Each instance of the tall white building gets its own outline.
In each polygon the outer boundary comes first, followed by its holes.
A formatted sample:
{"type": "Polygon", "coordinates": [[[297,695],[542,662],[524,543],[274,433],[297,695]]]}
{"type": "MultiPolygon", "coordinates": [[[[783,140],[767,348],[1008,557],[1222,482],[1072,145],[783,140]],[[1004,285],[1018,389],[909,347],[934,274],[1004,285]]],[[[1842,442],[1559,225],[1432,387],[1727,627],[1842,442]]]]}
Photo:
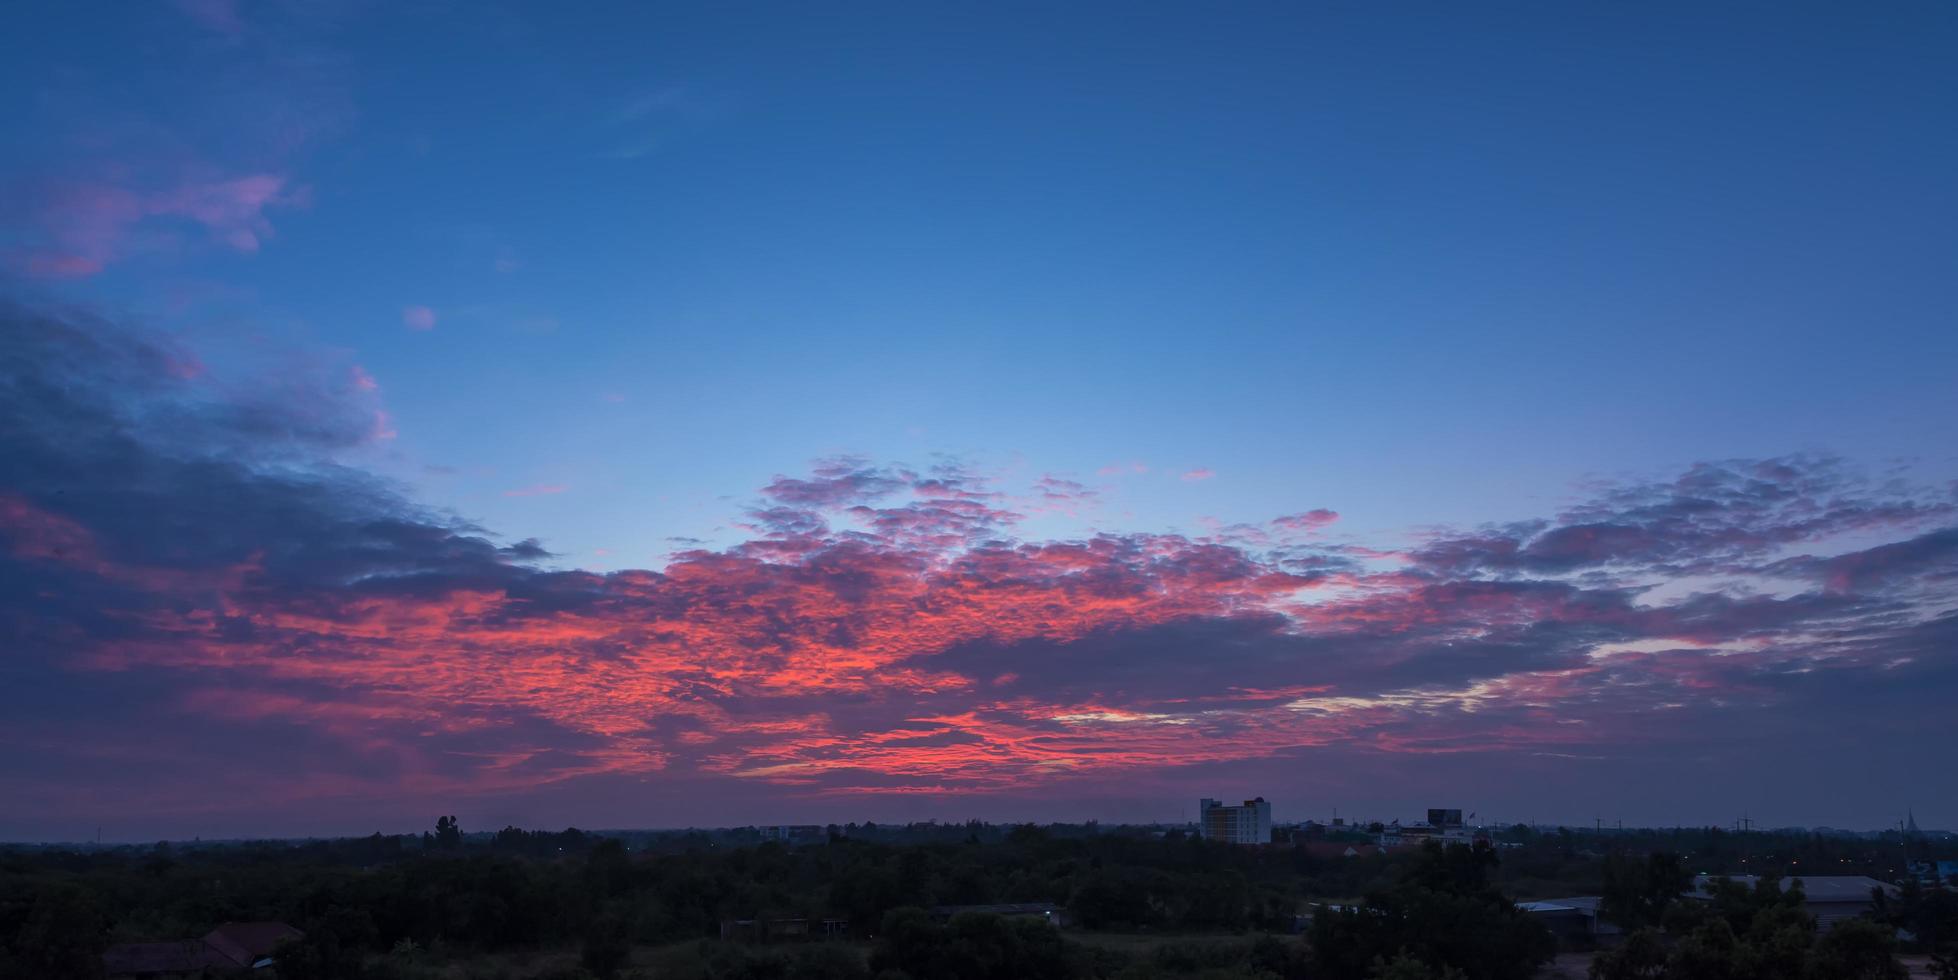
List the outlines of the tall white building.
{"type": "Polygon", "coordinates": [[[1269,844],[1271,840],[1271,814],[1269,802],[1259,796],[1236,806],[1228,806],[1216,799],[1202,798],[1199,804],[1199,832],[1203,838],[1234,844],[1269,844]]]}

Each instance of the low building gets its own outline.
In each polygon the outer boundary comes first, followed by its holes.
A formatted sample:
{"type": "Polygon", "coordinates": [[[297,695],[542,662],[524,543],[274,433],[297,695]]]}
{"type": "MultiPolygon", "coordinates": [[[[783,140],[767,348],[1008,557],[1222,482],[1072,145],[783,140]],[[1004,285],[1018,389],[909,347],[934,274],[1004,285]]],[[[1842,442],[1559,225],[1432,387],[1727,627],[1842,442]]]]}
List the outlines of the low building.
{"type": "Polygon", "coordinates": [[[1922,884],[1929,886],[1941,886],[1958,884],[1958,860],[1909,861],[1908,873],[1922,884]]]}
{"type": "Polygon", "coordinates": [[[1427,810],[1427,819],[1403,825],[1398,820],[1386,825],[1376,840],[1382,848],[1387,849],[1409,846],[1420,846],[1431,840],[1447,845],[1458,844],[1469,845],[1487,836],[1466,826],[1461,809],[1431,808],[1427,810]]]}
{"type": "Polygon", "coordinates": [[[223,924],[200,939],[145,943],[118,944],[105,951],[102,958],[106,975],[111,978],[141,978],[145,980],[170,980],[246,973],[273,966],[272,955],[279,943],[303,937],[302,932],[282,922],[235,922],[223,924]]]}
{"type": "Polygon", "coordinates": [[[816,825],[778,825],[757,827],[763,841],[774,841],[793,846],[827,843],[829,838],[826,827],[816,825]]]}
{"type": "Polygon", "coordinates": [[[1235,844],[1271,844],[1271,805],[1260,796],[1237,806],[1227,806],[1218,800],[1207,798],[1200,799],[1198,824],[1200,835],[1206,839],[1235,844]]]}
{"type": "Polygon", "coordinates": [[[1377,842],[1384,850],[1410,846],[1421,846],[1431,840],[1445,845],[1459,844],[1470,845],[1478,838],[1475,833],[1464,827],[1439,827],[1423,822],[1418,822],[1402,825],[1397,821],[1390,824],[1378,835],[1377,842]]]}
{"type": "Polygon", "coordinates": [[[1517,903],[1517,907],[1531,919],[1544,925],[1565,947],[1585,947],[1611,941],[1621,934],[1621,928],[1600,918],[1599,911],[1602,901],[1599,896],[1579,896],[1517,903]]]}
{"type": "MultiPolygon", "coordinates": [[[[1799,881],[1805,898],[1805,908],[1815,918],[1818,928],[1825,931],[1841,921],[1862,916],[1874,908],[1876,891],[1880,890],[1893,899],[1900,892],[1897,887],[1867,876],[1855,875],[1819,875],[1815,876],[1793,876],[1780,879],[1780,886],[1785,891],[1799,881]]],[[[1722,877],[1750,888],[1756,886],[1760,875],[1737,875],[1719,876],[1697,875],[1692,889],[1682,897],[1709,902],[1713,897],[1712,883],[1722,877]]]]}

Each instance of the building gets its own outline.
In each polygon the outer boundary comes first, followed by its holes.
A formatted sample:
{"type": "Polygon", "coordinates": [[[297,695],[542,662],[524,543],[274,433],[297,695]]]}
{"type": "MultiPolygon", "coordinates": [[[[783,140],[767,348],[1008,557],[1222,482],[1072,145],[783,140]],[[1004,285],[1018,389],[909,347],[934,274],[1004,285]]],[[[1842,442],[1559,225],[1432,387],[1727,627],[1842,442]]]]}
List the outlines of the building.
{"type": "Polygon", "coordinates": [[[1921,884],[1928,886],[1940,886],[1958,883],[1958,860],[1942,860],[1934,861],[1909,861],[1907,872],[1921,884]]]}
{"type": "Polygon", "coordinates": [[[791,846],[828,843],[828,833],[825,827],[817,825],[777,825],[757,827],[762,840],[779,842],[791,846]]]}
{"type": "Polygon", "coordinates": [[[115,945],[106,950],[102,956],[106,975],[112,978],[142,978],[146,980],[164,980],[168,978],[198,978],[249,973],[272,965],[271,955],[279,943],[303,937],[302,932],[282,922],[224,923],[201,939],[115,945]]]}
{"type": "MultiPolygon", "coordinates": [[[[1780,880],[1780,885],[1785,891],[1799,880],[1805,897],[1805,909],[1815,918],[1818,929],[1826,931],[1842,920],[1859,917],[1872,910],[1875,902],[1874,891],[1881,890],[1894,899],[1899,891],[1897,887],[1866,876],[1854,875],[1789,876],[1780,880]]],[[[1682,897],[1708,902],[1713,898],[1712,885],[1720,876],[1752,889],[1760,878],[1755,875],[1718,876],[1700,875],[1695,878],[1692,890],[1682,897]]]]}
{"type": "Polygon", "coordinates": [[[1517,903],[1517,908],[1532,920],[1544,925],[1565,947],[1583,947],[1612,941],[1622,933],[1620,927],[1601,919],[1599,912],[1602,902],[1600,896],[1582,896],[1517,903]]]}
{"type": "Polygon", "coordinates": [[[1198,826],[1202,838],[1236,844],[1271,844],[1271,817],[1270,804],[1261,797],[1257,797],[1237,806],[1227,806],[1215,799],[1205,798],[1200,800],[1198,826]]]}
{"type": "Polygon", "coordinates": [[[1446,845],[1460,844],[1471,845],[1481,836],[1467,827],[1461,809],[1429,808],[1426,821],[1403,825],[1397,820],[1385,826],[1376,841],[1382,848],[1391,849],[1406,846],[1420,846],[1431,840],[1446,845]]]}

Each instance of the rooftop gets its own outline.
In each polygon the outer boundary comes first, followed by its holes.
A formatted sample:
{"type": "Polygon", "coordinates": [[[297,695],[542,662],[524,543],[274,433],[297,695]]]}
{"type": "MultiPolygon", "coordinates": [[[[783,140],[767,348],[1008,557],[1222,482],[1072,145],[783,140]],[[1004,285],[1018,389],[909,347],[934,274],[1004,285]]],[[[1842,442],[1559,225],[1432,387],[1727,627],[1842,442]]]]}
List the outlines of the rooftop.
{"type": "MultiPolygon", "coordinates": [[[[1783,890],[1789,889],[1794,881],[1800,881],[1808,902],[1869,902],[1874,889],[1879,889],[1895,894],[1896,886],[1863,875],[1800,875],[1781,878],[1780,883],[1783,890]]],[[[1759,875],[1738,875],[1716,876],[1700,875],[1695,878],[1693,890],[1688,896],[1703,899],[1710,897],[1708,891],[1711,882],[1719,877],[1725,877],[1737,883],[1752,887],[1761,879],[1759,875]]]]}

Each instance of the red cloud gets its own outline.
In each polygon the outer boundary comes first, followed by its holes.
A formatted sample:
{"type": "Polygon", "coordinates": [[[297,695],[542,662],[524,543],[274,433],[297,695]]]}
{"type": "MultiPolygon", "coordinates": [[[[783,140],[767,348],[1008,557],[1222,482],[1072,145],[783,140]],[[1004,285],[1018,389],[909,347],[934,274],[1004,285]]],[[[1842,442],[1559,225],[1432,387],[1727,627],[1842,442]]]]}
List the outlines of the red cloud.
{"type": "MultiPolygon", "coordinates": [[[[1879,685],[1950,653],[1949,583],[1958,567],[1950,501],[1939,491],[1859,487],[1810,462],[1693,473],[1687,484],[1617,487],[1560,519],[1440,536],[1415,552],[1145,533],[1020,541],[1008,501],[970,473],[834,460],[770,483],[752,512],[754,534],[723,549],[683,551],[661,570],[549,571],[536,541],[501,544],[333,466],[294,463],[308,445],[327,459],[352,436],[291,398],[222,407],[171,351],[102,337],[93,324],[10,319],[6,381],[32,370],[40,382],[0,384],[1,450],[16,484],[0,502],[0,572],[25,586],[0,616],[14,636],[10,666],[60,677],[80,705],[91,688],[132,677],[182,713],[143,727],[177,758],[218,751],[170,741],[183,729],[212,725],[232,747],[242,732],[300,731],[320,779],[292,780],[288,758],[263,771],[255,800],[282,793],[511,790],[604,775],[738,781],[810,793],[1016,791],[1059,781],[1151,779],[1173,767],[1271,758],[1310,746],[1359,746],[1372,753],[1625,748],[1681,726],[1796,702],[1810,674],[1817,691],[1879,685]],[[1814,581],[1811,590],[1778,598],[1743,587],[1680,596],[1648,589],[1675,567],[1814,581]],[[1825,559],[1785,558],[1789,543],[1828,539],[1845,529],[1889,529],[1895,540],[1825,559]],[[261,460],[251,454],[266,432],[282,441],[261,460]]],[[[86,726],[56,739],[42,720],[37,744],[101,748],[86,726]]],[[[1320,527],[1331,517],[1309,511],[1284,520],[1320,527]]]]}

